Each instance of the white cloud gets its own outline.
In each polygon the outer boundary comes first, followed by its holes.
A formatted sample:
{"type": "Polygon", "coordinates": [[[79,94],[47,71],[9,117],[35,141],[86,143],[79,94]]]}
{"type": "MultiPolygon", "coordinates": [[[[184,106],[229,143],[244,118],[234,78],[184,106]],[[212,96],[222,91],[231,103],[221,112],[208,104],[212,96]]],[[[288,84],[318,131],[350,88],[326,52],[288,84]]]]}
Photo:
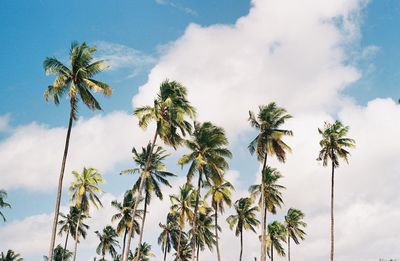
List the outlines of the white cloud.
{"type": "Polygon", "coordinates": [[[1,116],[0,117],[0,132],[1,132],[5,131],[9,129],[9,124],[10,116],[8,115],[3,115],[1,116]]]}

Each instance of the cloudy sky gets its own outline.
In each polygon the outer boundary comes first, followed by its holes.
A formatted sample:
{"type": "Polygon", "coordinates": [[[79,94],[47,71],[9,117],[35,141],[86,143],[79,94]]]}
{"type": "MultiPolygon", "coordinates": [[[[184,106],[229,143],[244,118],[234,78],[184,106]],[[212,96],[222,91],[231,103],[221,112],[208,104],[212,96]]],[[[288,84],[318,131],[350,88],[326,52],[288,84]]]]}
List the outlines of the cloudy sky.
{"type": "MultiPolygon", "coordinates": [[[[301,245],[293,247],[292,256],[299,260],[318,261],[327,259],[329,252],[329,171],[315,160],[319,149],[317,128],[327,121],[338,119],[350,127],[349,135],[357,141],[357,147],[352,153],[349,165],[343,164],[336,172],[336,261],[356,260],[376,261],[380,258],[400,258],[399,240],[400,198],[397,187],[400,182],[399,140],[400,126],[399,88],[400,76],[400,35],[397,28],[400,23],[400,2],[395,0],[274,0],[196,1],[192,0],[84,1],[55,2],[48,0],[34,1],[1,1],[0,6],[1,21],[0,76],[2,80],[0,112],[0,189],[7,190],[12,209],[3,211],[9,220],[0,224],[0,251],[14,249],[30,261],[40,260],[47,252],[57,179],[68,117],[68,104],[66,100],[58,107],[43,101],[43,91],[53,79],[44,75],[42,63],[46,56],[55,56],[66,62],[71,40],[85,41],[98,47],[96,57],[107,59],[111,68],[98,76],[115,88],[111,98],[100,98],[104,111],[94,113],[81,106],[79,112],[80,117],[73,129],[65,181],[65,192],[72,179],[70,172],[89,165],[98,168],[107,180],[102,197],[104,209],[93,211],[88,239],[79,246],[78,260],[93,260],[97,243],[95,232],[108,224],[114,211],[109,205],[112,200],[120,197],[134,180],[132,176],[118,176],[119,171],[132,166],[131,149],[146,144],[151,135],[139,129],[132,113],[133,108],[151,103],[161,81],[167,78],[179,81],[188,87],[190,101],[197,107],[199,121],[209,120],[226,129],[234,155],[227,176],[236,186],[235,200],[247,194],[247,187],[257,181],[258,162],[247,152],[247,145],[254,134],[247,122],[248,111],[273,101],[286,108],[295,117],[285,125],[296,134],[286,140],[294,150],[284,165],[272,159],[270,163],[284,174],[282,182],[287,188],[284,194],[285,205],[276,216],[268,216],[269,220],[280,220],[291,206],[306,212],[307,238],[301,245]]],[[[168,201],[154,201],[150,209],[144,240],[150,242],[159,261],[162,256],[155,240],[159,233],[158,224],[168,210],[168,201]]],[[[223,223],[222,246],[223,260],[237,260],[239,241],[223,223]]],[[[186,169],[180,169],[176,164],[177,158],[185,152],[181,149],[173,153],[168,161],[169,168],[179,176],[172,181],[173,189],[165,189],[166,194],[174,193],[185,180],[186,169]]],[[[257,235],[246,233],[244,260],[253,260],[258,253],[257,235]]],[[[202,252],[202,260],[215,260],[215,253],[202,252]]],[[[69,204],[66,191],[62,201],[64,212],[69,204]]]]}

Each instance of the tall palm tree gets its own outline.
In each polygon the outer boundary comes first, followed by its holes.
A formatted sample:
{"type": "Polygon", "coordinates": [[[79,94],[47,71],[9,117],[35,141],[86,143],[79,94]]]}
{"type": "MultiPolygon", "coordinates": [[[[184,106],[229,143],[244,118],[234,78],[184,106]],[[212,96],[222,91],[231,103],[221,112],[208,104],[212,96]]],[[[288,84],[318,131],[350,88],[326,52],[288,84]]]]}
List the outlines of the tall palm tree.
{"type": "MultiPolygon", "coordinates": [[[[7,192],[4,190],[0,190],[0,209],[3,208],[11,208],[11,205],[9,203],[5,202],[5,200],[7,197],[7,192]]],[[[0,210],[0,215],[5,223],[6,219],[3,213],[0,210]]]]}
{"type": "Polygon", "coordinates": [[[141,248],[139,252],[139,250],[140,249],[136,248],[135,253],[133,257],[133,260],[138,261],[149,261],[151,257],[155,257],[154,253],[151,250],[151,245],[145,242],[143,242],[140,247],[141,248]],[[139,254],[140,253],[140,256],[139,254]]]}
{"type": "Polygon", "coordinates": [[[111,95],[113,89],[108,85],[100,81],[93,79],[94,76],[108,67],[102,60],[95,60],[93,54],[96,50],[96,47],[91,47],[84,43],[80,44],[76,42],[72,42],[69,55],[69,67],[54,57],[47,57],[43,64],[46,75],[55,75],[55,79],[52,85],[49,85],[44,94],[46,101],[52,100],[58,106],[62,97],[67,93],[69,97],[70,107],[70,111],[68,127],[59,177],[58,184],[53,224],[49,250],[49,258],[51,261],[55,243],[56,231],[62,192],[62,186],[70,139],[71,131],[73,123],[77,118],[77,114],[78,104],[80,100],[88,107],[92,110],[101,110],[101,106],[91,92],[100,92],[107,96],[111,95]]]}
{"type": "Polygon", "coordinates": [[[99,245],[96,249],[96,253],[102,256],[103,260],[104,259],[106,254],[110,253],[111,257],[113,257],[117,255],[116,247],[119,247],[119,244],[117,240],[118,235],[114,228],[108,225],[103,230],[101,234],[99,231],[95,231],[95,232],[98,237],[100,241],[99,245]]]}
{"type": "MultiPolygon", "coordinates": [[[[123,234],[123,241],[121,259],[122,261],[122,257],[124,250],[126,239],[131,223],[132,214],[131,209],[132,204],[133,200],[135,200],[133,195],[132,190],[127,190],[124,195],[123,203],[121,203],[116,200],[112,201],[111,205],[119,211],[112,216],[111,221],[113,222],[117,221],[116,230],[119,236],[123,234]]],[[[143,210],[137,210],[136,213],[134,223],[134,231],[136,234],[140,234],[140,225],[137,220],[142,218],[143,210]]]]}
{"type": "MultiPolygon", "coordinates": [[[[197,251],[196,256],[196,260],[198,261],[199,259],[200,250],[204,251],[206,245],[210,251],[216,243],[215,235],[213,231],[215,226],[214,221],[215,220],[212,214],[213,209],[208,207],[203,207],[204,210],[198,213],[196,228],[198,235],[196,238],[196,247],[197,251]]],[[[193,228],[189,232],[193,237],[193,228]]],[[[214,229],[217,230],[221,228],[219,227],[214,229]]]]}
{"type": "Polygon", "coordinates": [[[290,261],[290,242],[292,238],[296,244],[300,244],[300,240],[298,239],[304,240],[306,234],[304,230],[303,230],[307,225],[303,220],[305,216],[303,212],[297,209],[291,208],[290,208],[287,213],[285,217],[285,226],[287,234],[288,252],[288,261],[290,261]]]}
{"type": "MultiPolygon", "coordinates": [[[[61,236],[65,233],[66,234],[66,238],[63,250],[64,251],[60,253],[67,253],[67,247],[69,236],[70,234],[75,240],[76,233],[76,229],[78,221],[79,216],[81,220],[88,218],[88,217],[89,216],[84,213],[80,213],[82,212],[76,207],[71,205],[68,215],[64,215],[61,211],[60,213],[61,219],[58,221],[59,229],[58,235],[61,236]]],[[[86,232],[89,228],[89,226],[85,224],[81,221],[79,224],[78,231],[79,235],[83,237],[84,238],[86,238],[87,232],[86,232]]],[[[62,258],[60,260],[64,261],[64,257],[60,257],[62,258]]]]}
{"type": "MultiPolygon", "coordinates": [[[[176,175],[166,171],[166,166],[163,162],[168,155],[164,149],[158,146],[154,147],[152,155],[150,156],[151,146],[150,142],[147,146],[142,148],[142,152],[140,154],[134,147],[132,151],[133,153],[133,158],[137,166],[137,168],[128,169],[121,172],[121,174],[130,173],[128,174],[133,174],[137,173],[140,174],[136,182],[133,187],[133,191],[136,192],[138,191],[140,184],[143,184],[145,197],[144,200],[144,210],[141,227],[140,228],[140,234],[138,244],[140,246],[142,243],[144,227],[147,213],[147,207],[150,203],[153,193],[161,200],[163,199],[163,195],[160,187],[160,183],[169,187],[171,186],[167,179],[176,175]],[[146,163],[148,158],[150,158],[150,162],[146,174],[141,174],[145,171],[146,163]]],[[[141,248],[138,246],[139,256],[140,254],[141,248]]]]}
{"type": "MultiPolygon", "coordinates": [[[[187,100],[187,91],[185,87],[176,81],[170,81],[166,80],[161,84],[159,92],[153,106],[146,106],[138,108],[133,113],[139,118],[139,126],[146,129],[153,120],[156,124],[156,128],[152,142],[149,155],[152,155],[158,136],[166,145],[171,145],[174,149],[184,141],[182,137],[191,132],[192,126],[186,119],[188,117],[193,119],[195,115],[195,110],[187,100]]],[[[142,179],[137,191],[139,196],[132,206],[132,213],[135,213],[141,197],[145,179],[142,179]]],[[[127,261],[131,243],[131,237],[133,233],[132,226],[129,233],[123,261],[127,261]]],[[[150,166],[151,158],[150,156],[146,162],[142,175],[146,175],[150,166]]]]}
{"type": "Polygon", "coordinates": [[[231,215],[227,218],[227,222],[232,230],[235,226],[235,235],[240,237],[240,250],[239,261],[243,260],[242,259],[243,249],[243,230],[250,230],[256,233],[255,226],[259,225],[259,222],[256,217],[256,212],[258,211],[258,207],[252,206],[252,202],[251,198],[241,198],[235,202],[234,206],[236,213],[235,215],[231,215]]]}
{"type": "MultiPolygon", "coordinates": [[[[249,124],[258,131],[257,135],[251,142],[248,147],[251,154],[256,153],[258,159],[263,165],[261,173],[264,173],[267,166],[268,155],[272,156],[276,156],[279,161],[285,162],[286,158],[286,153],[291,151],[291,148],[281,139],[286,135],[293,135],[292,131],[283,129],[281,127],[288,119],[292,118],[284,108],[278,107],[276,103],[272,102],[264,106],[259,106],[259,111],[257,117],[253,112],[249,111],[249,124]]],[[[264,199],[264,184],[262,181],[261,198],[261,244],[261,261],[266,261],[266,248],[265,244],[266,240],[266,224],[267,224],[265,216],[266,213],[264,199]]]]}
{"type": "Polygon", "coordinates": [[[224,206],[226,203],[230,208],[232,204],[231,200],[232,192],[234,189],[233,185],[229,182],[225,180],[221,181],[217,179],[211,180],[211,185],[208,191],[205,196],[206,198],[211,196],[211,204],[214,209],[214,217],[215,225],[214,223],[217,255],[218,261],[221,261],[221,256],[219,247],[218,224],[218,211],[222,214],[224,213],[224,206]]]}
{"type": "MultiPolygon", "coordinates": [[[[102,176],[96,169],[92,168],[85,168],[84,166],[82,173],[75,171],[72,172],[75,178],[75,181],[73,181],[69,189],[72,194],[71,200],[80,211],[85,214],[89,214],[90,203],[96,208],[102,207],[102,204],[97,195],[103,191],[99,186],[105,182],[102,176]]],[[[76,230],[75,238],[75,242],[73,260],[74,261],[76,260],[77,246],[79,241],[79,237],[78,230],[76,230]]],[[[77,223],[78,228],[82,218],[79,214],[77,223]]]]}
{"type": "Polygon", "coordinates": [[[23,261],[24,259],[20,257],[20,254],[16,253],[12,250],[8,250],[6,253],[2,252],[1,251],[0,261],[23,261]]]}
{"type": "Polygon", "coordinates": [[[323,162],[323,166],[327,166],[330,159],[331,163],[331,228],[331,239],[330,260],[333,261],[334,257],[334,179],[335,169],[339,167],[339,159],[345,160],[347,163],[350,153],[346,149],[355,147],[355,140],[346,137],[349,131],[349,127],[343,125],[340,121],[336,121],[333,124],[325,122],[324,126],[321,130],[319,127],[318,131],[322,137],[320,141],[321,150],[317,159],[318,160],[323,162]]]}
{"type": "Polygon", "coordinates": [[[274,221],[268,225],[268,238],[269,244],[268,249],[269,247],[270,253],[271,261],[273,261],[274,255],[274,248],[280,256],[285,256],[284,246],[283,248],[282,242],[286,242],[286,230],[284,225],[277,221],[274,221]]]}
{"type": "Polygon", "coordinates": [[[161,247],[163,251],[164,257],[164,261],[166,261],[167,254],[171,251],[172,247],[176,248],[178,244],[179,227],[178,220],[178,216],[176,212],[170,212],[167,216],[165,224],[159,223],[159,225],[162,230],[158,238],[158,244],[162,246],[161,247]]]}
{"type": "Polygon", "coordinates": [[[180,260],[180,251],[182,235],[185,226],[185,222],[187,219],[190,223],[194,218],[194,213],[192,209],[192,203],[195,196],[196,196],[194,190],[193,186],[187,183],[181,187],[180,187],[178,195],[170,195],[171,204],[171,210],[177,214],[179,221],[178,220],[179,226],[178,244],[177,248],[178,260],[180,260]]]}
{"type": "Polygon", "coordinates": [[[192,260],[195,261],[195,254],[196,246],[195,244],[197,235],[196,230],[197,214],[199,205],[199,201],[201,193],[201,188],[203,184],[203,174],[206,181],[213,179],[221,181],[223,177],[224,170],[228,168],[227,158],[231,158],[233,156],[227,147],[228,143],[224,130],[221,128],[216,126],[209,122],[201,123],[195,122],[194,129],[191,139],[186,141],[186,145],[192,152],[183,156],[179,160],[180,165],[190,164],[187,176],[189,183],[194,175],[198,172],[198,177],[195,208],[194,211],[194,218],[192,226],[193,230],[192,246],[192,260]]]}
{"type": "MultiPolygon", "coordinates": [[[[72,256],[72,252],[63,248],[61,245],[57,245],[55,249],[54,250],[53,257],[53,261],[60,261],[64,260],[66,261],[70,261],[70,260],[72,256]]],[[[44,256],[44,261],[48,261],[49,260],[47,256],[44,256]]]]}

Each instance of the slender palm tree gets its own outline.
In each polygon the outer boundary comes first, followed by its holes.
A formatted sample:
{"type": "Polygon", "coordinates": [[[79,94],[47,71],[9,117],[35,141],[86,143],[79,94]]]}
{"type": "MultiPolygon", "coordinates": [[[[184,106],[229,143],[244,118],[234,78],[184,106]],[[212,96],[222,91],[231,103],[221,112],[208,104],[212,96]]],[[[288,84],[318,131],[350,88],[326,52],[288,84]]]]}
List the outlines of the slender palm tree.
{"type": "MultiPolygon", "coordinates": [[[[268,155],[272,156],[276,156],[279,161],[285,162],[286,158],[286,153],[291,151],[291,148],[281,139],[286,135],[293,135],[292,131],[283,129],[281,127],[288,119],[292,118],[285,109],[277,106],[276,103],[272,102],[265,106],[259,106],[259,111],[257,117],[253,112],[249,111],[249,124],[258,131],[257,135],[251,142],[248,147],[251,154],[256,153],[258,159],[262,164],[261,176],[265,171],[267,164],[268,155]]],[[[260,261],[266,261],[266,248],[265,244],[266,240],[266,225],[265,210],[264,195],[261,195],[261,252],[261,256],[260,261]]],[[[262,182],[261,194],[263,194],[265,190],[263,189],[264,183],[262,182]]]]}
{"type": "Polygon", "coordinates": [[[192,256],[191,244],[190,243],[186,233],[182,233],[182,236],[180,241],[179,242],[180,247],[175,254],[175,256],[174,261],[187,261],[191,260],[192,256]]]}
{"type": "Polygon", "coordinates": [[[171,210],[177,214],[178,218],[179,228],[178,243],[177,250],[178,255],[177,257],[179,261],[180,255],[179,257],[182,236],[185,225],[186,220],[190,222],[194,219],[194,213],[192,209],[192,205],[194,197],[196,196],[194,190],[193,186],[187,183],[181,187],[180,187],[178,195],[170,195],[171,204],[171,210]]]}
{"type": "MultiPolygon", "coordinates": [[[[185,119],[188,117],[192,119],[195,117],[195,110],[187,100],[187,91],[185,87],[178,82],[166,80],[161,84],[159,92],[153,106],[146,106],[138,108],[134,111],[134,115],[138,117],[139,121],[139,126],[146,129],[150,123],[154,121],[156,125],[156,128],[152,142],[149,155],[153,155],[153,150],[159,137],[166,145],[169,145],[175,148],[183,143],[183,138],[181,137],[191,132],[191,124],[185,119]]],[[[139,196],[132,206],[132,213],[135,213],[141,197],[145,179],[141,179],[137,193],[139,196]]],[[[131,237],[133,233],[132,226],[130,230],[124,255],[123,261],[127,261],[130,249],[131,241],[131,237]]],[[[150,156],[146,162],[142,175],[147,175],[151,160],[150,156]]]]}
{"type": "MultiPolygon", "coordinates": [[[[145,197],[144,198],[144,210],[141,227],[140,228],[140,234],[138,244],[139,247],[142,243],[144,227],[147,213],[147,208],[152,198],[153,193],[161,200],[163,199],[163,195],[160,187],[160,183],[169,187],[172,187],[167,179],[172,177],[176,175],[166,171],[166,166],[163,162],[168,155],[164,149],[158,146],[154,147],[152,155],[150,156],[151,146],[150,142],[147,146],[142,148],[142,152],[140,153],[133,147],[133,158],[137,166],[136,168],[128,169],[121,172],[121,174],[127,174],[125,173],[133,174],[137,173],[140,174],[136,182],[133,187],[133,192],[138,192],[140,184],[143,184],[145,197]],[[145,171],[146,163],[148,158],[150,158],[150,162],[146,174],[141,174],[145,171]]],[[[138,247],[139,255],[140,255],[141,248],[138,247]]]]}
{"type": "Polygon", "coordinates": [[[165,224],[159,223],[159,225],[162,230],[158,238],[158,244],[161,245],[163,251],[164,257],[164,261],[166,261],[167,254],[171,251],[172,247],[176,248],[178,244],[179,227],[178,220],[178,216],[176,212],[170,212],[167,216],[165,224]]]}
{"type": "Polygon", "coordinates": [[[180,165],[190,164],[187,176],[188,182],[190,182],[194,175],[198,173],[197,194],[194,212],[194,218],[192,226],[193,227],[192,250],[192,260],[195,261],[196,239],[197,235],[196,230],[197,215],[200,197],[201,195],[201,188],[203,184],[203,174],[206,181],[213,179],[221,181],[223,177],[224,170],[228,168],[227,158],[231,158],[233,156],[227,147],[228,143],[224,130],[221,128],[216,126],[209,122],[201,123],[195,122],[194,127],[194,131],[191,139],[186,141],[186,145],[191,151],[191,153],[184,155],[179,160],[180,165]]]}
{"type": "MultiPolygon", "coordinates": [[[[76,180],[72,182],[69,189],[72,195],[71,200],[79,210],[83,213],[88,215],[90,207],[90,203],[96,208],[102,207],[102,204],[97,195],[103,191],[99,186],[105,182],[102,176],[96,169],[92,168],[83,168],[82,174],[76,171],[72,172],[76,180]]],[[[73,261],[76,261],[77,247],[79,241],[79,237],[78,230],[76,230],[74,251],[73,257],[73,261]]],[[[81,220],[81,215],[79,215],[77,222],[79,228],[81,220]]]]}
{"type": "Polygon", "coordinates": [[[108,225],[103,230],[101,234],[99,231],[95,231],[95,232],[98,237],[100,241],[100,242],[96,249],[96,253],[102,256],[103,260],[104,259],[106,254],[110,253],[111,257],[115,257],[117,254],[116,247],[119,247],[119,244],[117,240],[118,235],[114,228],[108,225]]]}
{"type": "Polygon", "coordinates": [[[322,137],[320,142],[321,150],[317,159],[318,160],[323,162],[323,166],[328,166],[329,159],[331,162],[331,228],[331,239],[330,260],[333,261],[334,257],[334,179],[335,169],[339,167],[339,159],[345,160],[348,164],[348,158],[350,154],[346,149],[355,147],[355,141],[352,139],[346,137],[349,131],[349,127],[343,125],[340,121],[336,121],[333,124],[325,122],[323,129],[318,129],[318,131],[322,137]]]}
{"type": "Polygon", "coordinates": [[[135,253],[133,257],[133,260],[138,261],[149,261],[151,257],[155,257],[154,253],[151,250],[151,245],[145,242],[143,242],[140,247],[141,248],[139,252],[139,250],[140,249],[136,248],[135,253]],[[140,253],[140,256],[139,254],[140,253]]]}
{"type": "Polygon", "coordinates": [[[243,249],[243,230],[250,230],[256,233],[255,226],[259,225],[259,222],[256,217],[256,212],[258,211],[258,207],[252,206],[253,202],[252,202],[251,198],[241,198],[235,202],[234,206],[236,213],[235,215],[231,215],[227,218],[227,222],[232,230],[235,226],[235,234],[237,237],[240,236],[240,250],[239,261],[243,260],[242,259],[243,249]]]}
{"type": "MultiPolygon", "coordinates": [[[[212,216],[213,209],[208,207],[204,207],[204,210],[198,213],[198,216],[196,226],[196,230],[198,234],[196,238],[196,247],[197,251],[196,256],[197,261],[199,260],[200,249],[203,252],[206,246],[210,251],[216,243],[215,235],[213,231],[220,229],[220,227],[214,228],[215,224],[213,214],[212,216]]],[[[188,233],[193,236],[193,227],[188,233]]]]}
{"type": "Polygon", "coordinates": [[[12,250],[8,250],[6,253],[2,252],[1,251],[0,261],[22,261],[25,259],[21,258],[20,254],[16,253],[12,250]]]}
{"type": "Polygon", "coordinates": [[[84,43],[80,44],[76,42],[72,42],[70,50],[69,57],[70,66],[65,65],[54,57],[47,57],[43,64],[46,75],[55,75],[55,79],[52,85],[48,86],[44,94],[46,101],[52,100],[58,106],[62,97],[67,93],[69,97],[70,107],[70,111],[68,127],[59,177],[58,184],[53,224],[49,250],[49,258],[51,261],[55,242],[56,232],[62,192],[62,186],[70,139],[71,131],[73,123],[77,118],[77,114],[78,104],[80,100],[91,110],[101,110],[101,106],[91,92],[100,92],[107,96],[111,95],[113,89],[108,85],[100,81],[93,79],[94,76],[108,67],[102,60],[95,60],[93,54],[96,50],[96,47],[91,47],[84,43]]]}
{"type": "MultiPolygon", "coordinates": [[[[79,216],[81,220],[88,218],[88,217],[89,216],[84,213],[80,213],[82,212],[76,207],[71,205],[68,215],[64,215],[61,211],[60,214],[61,218],[58,222],[59,229],[58,236],[62,236],[65,232],[66,236],[63,252],[60,253],[67,253],[67,247],[69,236],[70,234],[75,240],[76,233],[76,229],[78,221],[79,216]]],[[[87,233],[88,228],[89,230],[89,226],[85,224],[81,221],[79,224],[78,232],[80,236],[82,236],[85,240],[87,233]]],[[[64,261],[64,259],[62,256],[60,260],[64,261]]],[[[54,258],[55,260],[55,255],[54,258]]]]}
{"type": "MultiPolygon", "coordinates": [[[[131,223],[132,214],[131,209],[132,203],[134,199],[135,201],[131,188],[125,192],[123,202],[121,203],[116,200],[112,201],[111,205],[119,211],[112,216],[111,221],[113,222],[117,221],[116,230],[119,236],[123,234],[123,241],[121,259],[122,261],[122,257],[124,250],[126,239],[131,223]]],[[[134,231],[136,234],[140,234],[140,225],[138,220],[142,218],[143,211],[137,209],[134,222],[134,231]]]]}
{"type": "Polygon", "coordinates": [[[298,239],[304,240],[306,234],[304,230],[303,230],[307,225],[303,220],[305,216],[303,212],[297,209],[291,208],[290,208],[287,213],[285,217],[285,226],[287,234],[288,254],[288,261],[290,261],[290,243],[292,238],[296,244],[300,244],[300,240],[298,239]]]}
{"type": "Polygon", "coordinates": [[[268,231],[268,239],[267,241],[269,242],[268,249],[270,254],[271,260],[272,261],[273,261],[274,255],[274,248],[280,257],[281,256],[285,256],[284,246],[281,244],[286,242],[286,229],[284,225],[277,221],[273,221],[273,222],[269,224],[267,229],[268,231]]]}
{"type": "Polygon", "coordinates": [[[232,195],[232,192],[234,189],[233,185],[229,182],[225,180],[221,181],[217,179],[215,180],[211,180],[210,188],[209,189],[205,196],[206,198],[211,196],[211,204],[214,209],[214,217],[215,225],[214,223],[217,255],[218,261],[221,261],[221,256],[219,246],[219,238],[218,233],[219,229],[218,220],[218,211],[223,215],[225,208],[225,204],[231,208],[232,203],[231,199],[232,195]]]}
{"type": "MultiPolygon", "coordinates": [[[[72,252],[63,248],[61,245],[57,245],[55,249],[54,250],[53,257],[53,261],[60,261],[64,260],[66,261],[70,261],[72,256],[72,252]]],[[[44,261],[48,261],[49,260],[47,256],[44,256],[44,261]]]]}
{"type": "MultiPolygon", "coordinates": [[[[11,208],[11,205],[9,203],[5,202],[5,200],[7,197],[7,192],[4,190],[0,190],[0,209],[3,208],[11,208]]],[[[0,215],[5,223],[6,219],[3,213],[0,210],[0,215]]]]}

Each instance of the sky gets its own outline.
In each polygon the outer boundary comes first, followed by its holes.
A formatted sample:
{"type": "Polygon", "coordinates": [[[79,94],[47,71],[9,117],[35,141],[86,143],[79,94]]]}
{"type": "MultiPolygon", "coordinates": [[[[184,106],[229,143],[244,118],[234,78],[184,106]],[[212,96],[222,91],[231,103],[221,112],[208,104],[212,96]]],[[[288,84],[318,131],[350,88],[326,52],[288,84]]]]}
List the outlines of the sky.
{"type": "MultiPolygon", "coordinates": [[[[79,247],[78,260],[93,260],[98,242],[94,232],[108,224],[114,211],[109,202],[120,197],[136,177],[117,175],[121,170],[132,167],[131,150],[145,145],[150,138],[151,126],[147,132],[140,129],[132,114],[133,108],[152,103],[160,83],[167,78],[178,81],[187,86],[190,100],[198,111],[198,121],[211,121],[226,130],[234,156],[226,175],[236,187],[235,199],[247,195],[247,187],[257,181],[258,163],[248,152],[247,145],[255,133],[247,123],[248,111],[273,101],[284,107],[294,116],[285,126],[296,134],[286,139],[293,149],[285,165],[273,159],[269,162],[285,176],[282,182],[287,188],[284,194],[285,206],[274,216],[268,216],[269,220],[281,220],[289,207],[301,208],[306,214],[307,237],[292,253],[297,259],[315,261],[327,259],[329,252],[329,170],[315,160],[319,149],[317,128],[327,121],[338,119],[350,127],[349,135],[357,141],[357,147],[351,153],[350,164],[342,164],[336,177],[336,260],[372,260],[400,258],[398,243],[400,195],[397,191],[400,180],[400,164],[398,160],[400,141],[396,138],[400,130],[399,84],[400,78],[400,35],[397,28],[400,23],[400,2],[395,0],[297,0],[251,0],[187,1],[181,0],[93,1],[40,1],[1,1],[0,6],[1,25],[0,74],[2,81],[0,111],[0,189],[6,189],[12,208],[3,211],[8,221],[0,224],[0,251],[14,249],[29,261],[39,260],[47,252],[56,187],[68,119],[68,103],[66,99],[57,107],[43,100],[43,91],[54,79],[44,74],[42,63],[45,58],[54,56],[67,63],[70,42],[77,41],[97,46],[96,58],[106,60],[111,67],[97,77],[113,86],[113,96],[105,98],[98,96],[104,111],[92,112],[83,106],[79,107],[79,118],[72,131],[71,147],[67,165],[62,204],[65,212],[69,204],[67,188],[72,179],[70,172],[88,166],[97,167],[107,180],[102,197],[105,208],[91,212],[89,237],[79,247]]],[[[168,200],[154,201],[150,208],[144,239],[152,244],[156,256],[161,256],[156,240],[159,233],[158,225],[168,211],[168,200]]],[[[169,169],[179,176],[172,181],[173,188],[165,190],[165,194],[175,193],[185,180],[186,169],[178,167],[176,161],[186,151],[181,148],[176,151],[167,148],[171,155],[167,162],[169,169]]],[[[234,260],[239,255],[230,248],[240,243],[224,223],[221,245],[223,260],[234,260]]],[[[258,252],[257,236],[249,232],[245,236],[244,260],[253,260],[258,252]]],[[[215,260],[215,253],[206,250],[201,256],[206,260],[215,260]]]]}

